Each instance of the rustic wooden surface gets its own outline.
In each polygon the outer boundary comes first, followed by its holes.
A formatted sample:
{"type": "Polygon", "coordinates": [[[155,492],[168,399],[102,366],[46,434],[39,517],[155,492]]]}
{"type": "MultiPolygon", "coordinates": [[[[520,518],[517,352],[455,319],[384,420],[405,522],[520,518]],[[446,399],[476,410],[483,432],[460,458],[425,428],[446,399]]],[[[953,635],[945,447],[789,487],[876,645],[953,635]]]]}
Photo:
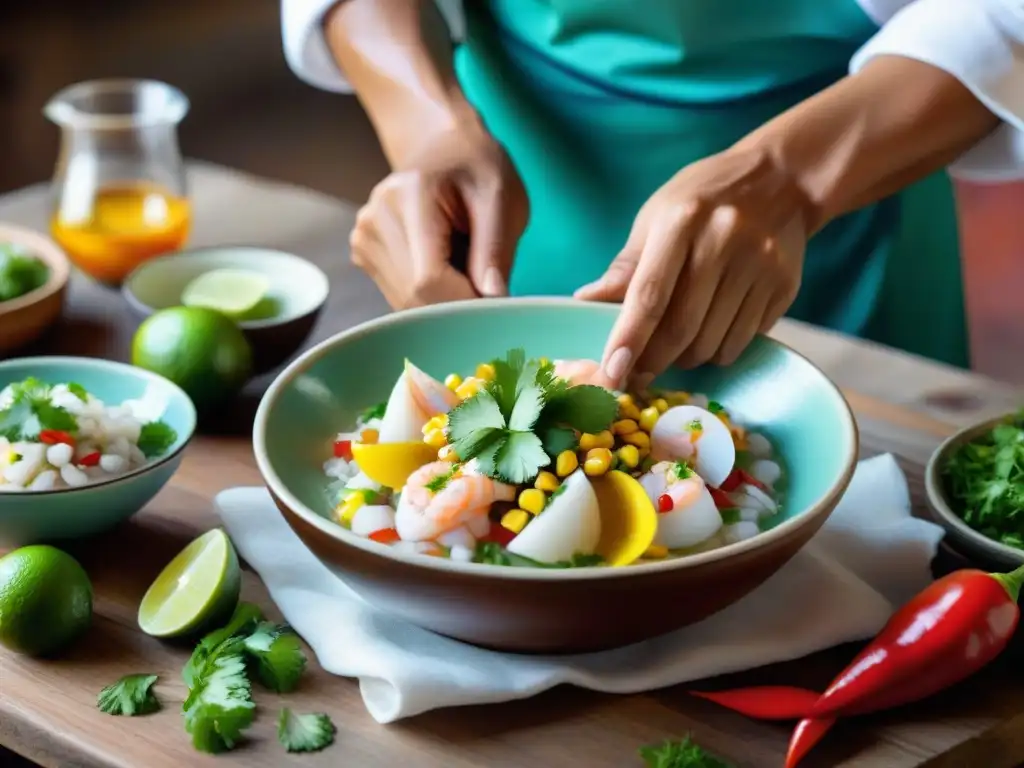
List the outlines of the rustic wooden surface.
{"type": "MultiPolygon", "coordinates": [[[[564,687],[524,702],[435,712],[389,726],[378,726],[364,711],[355,682],[326,675],[314,665],[298,692],[285,698],[259,692],[261,714],[245,747],[215,759],[192,751],[176,708],[185,691],[179,673],[190,649],[152,640],[136,630],[135,613],[141,594],[165,562],[199,532],[217,524],[209,499],[222,488],[259,482],[247,438],[252,406],[267,381],[255,381],[233,419],[195,440],[173,482],[132,522],[103,538],[69,547],[91,574],[96,592],[96,618],[86,640],[59,661],[37,661],[0,652],[0,743],[46,766],[246,766],[321,765],[445,767],[582,766],[597,768],[639,765],[636,747],[689,732],[701,743],[744,768],[781,765],[789,729],[750,721],[688,696],[681,687],[619,698],[564,687]],[[282,700],[299,711],[328,711],[339,729],[335,747],[318,755],[291,758],[275,743],[273,715],[282,700]],[[127,721],[102,715],[94,707],[97,690],[125,673],[158,672],[164,712],[127,721]]],[[[908,472],[917,509],[924,515],[921,469],[937,442],[956,426],[1019,406],[1023,393],[983,378],[785,321],[773,334],[807,355],[844,387],[860,421],[864,455],[893,451],[908,472]]],[[[1017,646],[989,669],[954,690],[924,704],[844,725],[806,762],[806,766],[930,766],[934,768],[1012,768],[1024,762],[1024,652],[1017,646]]],[[[309,257],[328,269],[332,282],[332,298],[311,342],[385,310],[375,289],[345,262],[345,240],[354,213],[336,200],[296,188],[260,181],[215,167],[198,164],[191,169],[197,216],[193,244],[246,242],[279,247],[309,257]]],[[[32,353],[56,352],[124,358],[133,327],[119,296],[75,277],[64,323],[32,353]]],[[[848,646],[732,678],[742,684],[770,681],[822,686],[856,650],[848,646]]],[[[0,220],[40,227],[45,219],[44,190],[31,189],[0,199],[0,220]]],[[[246,573],[243,596],[274,611],[262,586],[251,572],[246,573]]],[[[960,565],[951,557],[942,566],[960,565]]]]}

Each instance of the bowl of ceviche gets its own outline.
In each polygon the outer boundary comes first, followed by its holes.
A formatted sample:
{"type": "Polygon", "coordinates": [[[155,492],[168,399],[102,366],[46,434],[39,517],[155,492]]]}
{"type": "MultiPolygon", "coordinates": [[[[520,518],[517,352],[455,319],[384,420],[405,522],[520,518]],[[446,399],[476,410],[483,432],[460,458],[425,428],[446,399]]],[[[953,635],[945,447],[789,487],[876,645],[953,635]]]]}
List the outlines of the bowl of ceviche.
{"type": "Polygon", "coordinates": [[[643,392],[615,392],[590,383],[619,307],[555,298],[468,301],[395,313],[334,336],[298,358],[269,386],[254,420],[254,450],[260,470],[282,515],[312,552],[370,604],[427,629],[477,645],[518,652],[571,653],[618,647],[692,624],[734,603],[772,575],[816,533],[841,497],[855,470],[859,436],[847,402],[825,375],[797,352],[760,336],[732,367],[667,372],[643,392]]]}
{"type": "Polygon", "coordinates": [[[20,546],[31,543],[79,538],[105,531],[140,510],[162,488],[180,465],[184,449],[195,429],[196,415],[192,402],[182,390],[164,378],[129,365],[98,359],[66,357],[27,357],[0,362],[0,546],[20,546]]]}

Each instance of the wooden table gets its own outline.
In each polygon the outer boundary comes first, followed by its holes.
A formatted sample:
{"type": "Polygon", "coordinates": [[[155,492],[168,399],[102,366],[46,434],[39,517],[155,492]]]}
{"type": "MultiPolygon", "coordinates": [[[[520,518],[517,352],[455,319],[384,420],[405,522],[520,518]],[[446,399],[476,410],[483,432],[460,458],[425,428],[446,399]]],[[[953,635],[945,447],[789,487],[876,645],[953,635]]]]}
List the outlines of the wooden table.
{"type": "MultiPolygon", "coordinates": [[[[519,766],[601,768],[638,765],[637,746],[690,732],[700,743],[745,768],[780,765],[788,736],[787,727],[756,723],[687,696],[680,686],[635,696],[610,696],[564,687],[524,702],[435,712],[390,726],[378,726],[364,710],[354,681],[329,676],[314,665],[299,692],[286,698],[299,711],[328,711],[340,730],[334,748],[314,756],[290,757],[275,742],[273,716],[279,701],[261,693],[262,713],[245,747],[215,759],[192,751],[176,707],[185,692],[179,674],[189,650],[146,638],[136,629],[135,612],[143,591],[163,565],[197,533],[218,524],[209,501],[216,492],[231,485],[259,483],[247,435],[251,404],[267,380],[254,384],[234,426],[195,439],[177,476],[146,510],[120,530],[95,541],[69,548],[90,572],[96,592],[96,617],[88,638],[64,659],[43,662],[0,652],[0,743],[46,766],[159,767],[189,765],[409,767],[519,766]],[[125,720],[102,715],[93,706],[98,689],[124,674],[145,671],[160,674],[165,710],[155,716],[125,720]]],[[[864,455],[893,451],[908,472],[916,504],[923,513],[921,467],[938,441],[957,425],[1018,407],[1024,394],[984,378],[785,321],[773,334],[806,354],[844,387],[860,421],[864,455]]],[[[1024,652],[1016,647],[990,668],[953,691],[921,705],[844,725],[806,762],[806,766],[930,766],[934,768],[1009,768],[1024,763],[1024,652]]],[[[190,169],[197,214],[193,244],[246,242],[279,247],[311,258],[330,271],[331,300],[311,342],[387,310],[376,288],[346,262],[346,241],[354,213],[352,207],[313,192],[250,178],[222,168],[196,164],[190,169]]],[[[134,326],[118,296],[75,278],[64,325],[34,351],[85,354],[124,359],[134,326]]],[[[767,681],[824,685],[856,649],[847,647],[735,677],[742,684],[767,681]]],[[[0,199],[0,219],[42,228],[45,219],[44,190],[34,188],[0,199]]],[[[275,613],[260,582],[247,571],[243,595],[275,613]]]]}

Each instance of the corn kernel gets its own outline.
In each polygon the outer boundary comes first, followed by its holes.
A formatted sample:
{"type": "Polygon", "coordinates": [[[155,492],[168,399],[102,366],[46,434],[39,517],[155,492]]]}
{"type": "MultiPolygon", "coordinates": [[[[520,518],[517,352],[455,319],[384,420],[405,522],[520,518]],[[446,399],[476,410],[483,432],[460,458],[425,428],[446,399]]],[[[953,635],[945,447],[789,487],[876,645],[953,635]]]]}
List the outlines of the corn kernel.
{"type": "Polygon", "coordinates": [[[425,435],[435,430],[443,429],[446,425],[445,421],[442,421],[441,416],[435,416],[427,421],[422,428],[421,432],[425,435]]]}
{"type": "Polygon", "coordinates": [[[462,377],[455,373],[451,373],[444,379],[444,383],[447,388],[454,391],[462,384],[462,377]]]}
{"type": "Polygon", "coordinates": [[[619,405],[619,414],[621,418],[626,418],[636,420],[640,418],[640,409],[636,406],[635,402],[631,396],[627,394],[623,394],[617,398],[619,405]]]}
{"type": "Polygon", "coordinates": [[[565,477],[573,473],[578,468],[579,464],[577,455],[572,450],[566,450],[559,454],[556,459],[556,472],[559,477],[565,477]]]}
{"type": "Polygon", "coordinates": [[[428,445],[434,448],[440,448],[446,444],[447,439],[443,431],[439,429],[433,429],[424,436],[424,442],[428,445]]]}
{"type": "Polygon", "coordinates": [[[668,410],[669,406],[667,401],[663,398],[657,398],[651,402],[651,406],[657,410],[659,414],[663,413],[668,410]]]}
{"type": "Polygon", "coordinates": [[[612,434],[623,435],[632,433],[638,431],[639,427],[636,421],[632,419],[623,419],[614,422],[611,427],[612,434]]]}
{"type": "Polygon", "coordinates": [[[530,488],[521,492],[518,498],[519,507],[535,515],[540,514],[544,509],[547,500],[544,492],[535,488],[530,488]]]}
{"type": "Polygon", "coordinates": [[[521,509],[514,509],[505,513],[501,519],[501,525],[508,530],[517,534],[522,531],[530,519],[529,513],[521,509]]]}
{"type": "Polygon", "coordinates": [[[379,432],[377,429],[369,428],[362,431],[360,435],[361,442],[367,444],[376,444],[379,439],[379,432]]]}
{"type": "Polygon", "coordinates": [[[630,469],[637,467],[640,461],[640,456],[638,448],[633,445],[626,445],[619,448],[616,455],[621,463],[626,467],[630,469]]]}
{"type": "Polygon", "coordinates": [[[682,391],[675,391],[666,394],[667,403],[671,406],[675,406],[687,404],[690,399],[689,393],[682,391]]]}
{"type": "Polygon", "coordinates": [[[653,559],[662,559],[668,556],[668,549],[664,546],[651,544],[644,553],[643,557],[653,559]]]}
{"type": "Polygon", "coordinates": [[[438,452],[438,460],[453,462],[458,461],[458,456],[455,452],[454,447],[450,445],[443,445],[438,452]]]}
{"type": "Polygon", "coordinates": [[[651,462],[647,463],[647,461],[651,451],[650,447],[638,447],[638,452],[642,463],[646,463],[647,464],[646,468],[642,467],[646,472],[654,462],[651,462]]]}
{"type": "Polygon", "coordinates": [[[477,366],[475,373],[476,377],[486,382],[494,379],[496,374],[494,366],[488,363],[484,363],[477,366]]]}
{"type": "Polygon", "coordinates": [[[475,395],[480,391],[481,383],[479,379],[473,377],[469,377],[458,386],[455,391],[458,396],[463,399],[466,399],[475,395]]]}
{"type": "Polygon", "coordinates": [[[611,467],[613,457],[610,450],[606,448],[601,447],[592,449],[588,451],[584,466],[585,473],[590,476],[596,476],[605,474],[611,467]]]}
{"type": "Polygon", "coordinates": [[[650,449],[650,437],[646,432],[639,431],[622,437],[623,441],[627,443],[635,446],[639,449],[650,449]]]}
{"type": "Polygon", "coordinates": [[[556,490],[559,486],[559,480],[554,474],[548,471],[541,471],[536,478],[534,485],[537,489],[550,493],[556,490]]]}
{"type": "Polygon", "coordinates": [[[641,410],[638,422],[641,430],[645,432],[651,432],[657,422],[660,415],[658,411],[655,407],[649,407],[641,410]]]}
{"type": "Polygon", "coordinates": [[[598,446],[597,436],[595,434],[587,433],[582,433],[579,440],[579,449],[583,451],[589,450],[598,446]]]}
{"type": "Polygon", "coordinates": [[[609,450],[613,448],[615,444],[615,438],[610,430],[604,430],[595,436],[597,440],[597,444],[596,447],[608,448],[609,450]]]}

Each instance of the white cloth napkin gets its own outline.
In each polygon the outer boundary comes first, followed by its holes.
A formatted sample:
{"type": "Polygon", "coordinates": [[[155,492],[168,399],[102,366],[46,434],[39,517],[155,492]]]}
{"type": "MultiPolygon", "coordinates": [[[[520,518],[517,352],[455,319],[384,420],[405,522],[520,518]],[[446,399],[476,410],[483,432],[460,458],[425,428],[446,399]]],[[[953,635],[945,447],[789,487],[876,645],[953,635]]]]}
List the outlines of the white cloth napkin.
{"type": "Polygon", "coordinates": [[[564,657],[521,656],[479,649],[432,633],[386,615],[363,601],[311,554],[290,529],[263,488],[237,488],[224,491],[215,498],[219,513],[240,554],[259,574],[285,618],[312,648],[324,670],[358,680],[366,707],[375,719],[383,724],[436,708],[522,699],[563,683],[609,692],[638,692],[797,658],[834,645],[874,636],[895,609],[931,581],[930,564],[942,535],[940,527],[911,517],[907,481],[890,454],[862,461],[845,496],[818,535],[779,572],[744,599],[700,623],[646,642],[611,651],[564,657]]]}

